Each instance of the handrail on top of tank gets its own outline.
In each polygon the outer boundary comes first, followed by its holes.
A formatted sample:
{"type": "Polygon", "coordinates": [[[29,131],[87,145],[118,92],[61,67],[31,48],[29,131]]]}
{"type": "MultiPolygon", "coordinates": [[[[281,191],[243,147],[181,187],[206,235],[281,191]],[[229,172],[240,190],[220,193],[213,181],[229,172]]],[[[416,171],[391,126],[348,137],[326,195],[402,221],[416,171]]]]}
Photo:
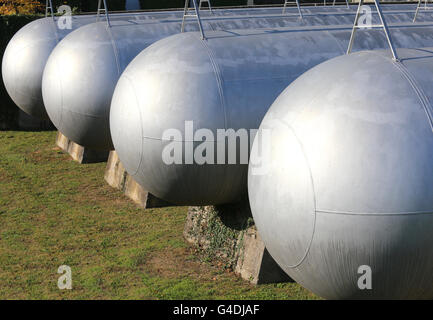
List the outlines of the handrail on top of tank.
{"type": "MultiPolygon", "coordinates": [[[[346,6],[348,8],[349,8],[349,4],[348,0],[345,0],[346,6]]],[[[335,6],[336,2],[336,0],[333,0],[333,2],[332,6],[335,6]]],[[[326,6],[326,0],[324,0],[324,6],[326,6]]]]}
{"type": "MultiPolygon", "coordinates": [[[[414,17],[413,22],[416,22],[416,19],[419,11],[421,7],[421,4],[422,0],[419,0],[417,6],[414,17]]],[[[424,0],[424,10],[427,10],[432,9],[427,6],[427,4],[428,0],[424,0]]]]}
{"type": "Polygon", "coordinates": [[[286,9],[287,5],[288,4],[292,4],[296,3],[300,18],[301,19],[303,19],[303,15],[301,10],[299,0],[291,1],[285,0],[283,8],[282,14],[285,14],[286,9]]]}
{"type": "Polygon", "coordinates": [[[48,17],[48,12],[50,9],[51,13],[51,16],[54,21],[54,13],[53,9],[52,0],[46,0],[46,8],[45,17],[48,17]]]}
{"type": "MultiPolygon", "coordinates": [[[[185,0],[184,12],[181,27],[181,34],[182,32],[183,34],[184,30],[185,21],[187,17],[193,17],[197,18],[197,20],[202,40],[206,40],[205,34],[204,33],[202,24],[199,11],[199,7],[196,0],[189,0],[185,0]],[[195,13],[196,14],[189,14],[189,2],[192,1],[195,13]]],[[[208,2],[209,6],[210,8],[210,2],[208,2]]],[[[201,4],[202,0],[200,0],[201,4]]]]}
{"type": "Polygon", "coordinates": [[[99,21],[100,16],[101,12],[105,12],[104,13],[107,23],[108,27],[111,27],[109,15],[108,11],[108,7],[106,1],[107,0],[98,0],[98,7],[97,12],[96,21],[99,21]],[[101,7],[102,3],[104,6],[104,8],[101,7]]]}
{"type": "Polygon", "coordinates": [[[211,1],[209,0],[200,0],[199,5],[199,11],[200,11],[202,7],[202,3],[205,2],[207,2],[210,13],[214,13],[212,11],[211,1]]]}
{"type": "Polygon", "coordinates": [[[364,0],[360,0],[359,3],[356,15],[349,42],[348,48],[346,54],[350,54],[352,50],[355,34],[357,29],[372,28],[381,28],[383,29],[394,60],[395,61],[399,61],[390,33],[386,22],[382,12],[379,0],[374,0],[376,8],[381,24],[377,25],[363,25],[365,26],[358,25],[361,9],[364,3],[364,0]]]}
{"type": "MultiPolygon", "coordinates": [[[[282,14],[285,14],[287,5],[290,4],[296,4],[297,6],[300,18],[303,19],[303,15],[301,9],[299,0],[292,1],[286,0],[284,2],[282,14]]],[[[348,0],[345,0],[346,6],[348,8],[349,8],[349,4],[348,0]]],[[[336,2],[336,0],[333,0],[333,2],[332,6],[335,6],[336,2]]],[[[326,0],[324,0],[324,6],[326,6],[326,0]]]]}

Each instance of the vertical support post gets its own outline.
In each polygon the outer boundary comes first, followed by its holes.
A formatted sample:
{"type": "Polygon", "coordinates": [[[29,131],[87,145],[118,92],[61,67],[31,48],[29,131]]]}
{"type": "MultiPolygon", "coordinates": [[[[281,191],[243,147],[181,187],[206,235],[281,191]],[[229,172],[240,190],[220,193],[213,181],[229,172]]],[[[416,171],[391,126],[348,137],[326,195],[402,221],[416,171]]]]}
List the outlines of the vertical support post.
{"type": "MultiPolygon", "coordinates": [[[[416,22],[416,19],[422,4],[422,0],[418,0],[418,2],[414,17],[413,22],[416,22]]],[[[424,3],[424,10],[427,10],[427,0],[425,0],[424,3]]]]}
{"type": "MultiPolygon", "coordinates": [[[[381,24],[374,26],[369,26],[367,27],[383,28],[385,35],[393,57],[393,61],[399,61],[390,33],[386,22],[383,16],[383,12],[382,11],[378,0],[374,0],[375,5],[381,24]]],[[[348,48],[346,54],[351,53],[354,41],[355,35],[357,29],[365,28],[358,25],[361,9],[364,3],[364,0],[360,0],[359,3],[356,15],[349,42],[348,48]]]]}
{"type": "Polygon", "coordinates": [[[348,47],[346,54],[347,54],[351,53],[355,36],[355,35],[357,28],[360,15],[360,11],[363,3],[363,0],[360,0],[358,6],[355,18],[354,25],[352,29],[348,47]]]}
{"type": "Polygon", "coordinates": [[[181,27],[181,32],[184,32],[184,27],[186,18],[189,17],[193,17],[197,18],[197,20],[199,28],[201,35],[202,40],[206,40],[205,34],[204,33],[202,24],[199,11],[199,8],[196,0],[191,0],[192,1],[195,13],[196,14],[188,14],[189,8],[189,2],[190,0],[185,0],[184,14],[183,17],[181,27]]]}
{"type": "Polygon", "coordinates": [[[200,0],[199,5],[199,11],[200,11],[202,7],[202,3],[205,2],[209,3],[208,4],[209,10],[211,14],[213,13],[212,10],[211,1],[209,0],[200,0]]]}
{"type": "Polygon", "coordinates": [[[303,15],[301,10],[299,0],[293,1],[289,1],[285,0],[283,8],[283,10],[282,14],[285,14],[286,10],[287,4],[292,3],[296,3],[298,11],[300,18],[301,19],[303,19],[303,15]]]}
{"type": "Polygon", "coordinates": [[[52,19],[54,20],[54,12],[52,2],[52,0],[46,0],[46,8],[45,17],[48,17],[48,12],[50,9],[52,19]]]}
{"type": "Polygon", "coordinates": [[[105,12],[104,13],[107,23],[108,27],[111,27],[110,19],[109,18],[108,9],[107,5],[106,0],[98,0],[98,4],[97,15],[96,21],[99,21],[101,12],[105,12]],[[104,7],[104,8],[101,7],[103,3],[104,7]]]}
{"type": "Polygon", "coordinates": [[[181,33],[185,32],[184,31],[184,26],[186,17],[188,13],[189,7],[189,0],[185,0],[184,12],[181,26],[181,33]]]}
{"type": "MultiPolygon", "coordinates": [[[[349,4],[348,0],[345,0],[346,6],[348,8],[349,8],[349,4]]],[[[335,6],[336,2],[336,0],[333,0],[333,6],[335,6]]]]}
{"type": "MultiPolygon", "coordinates": [[[[375,5],[377,10],[379,14],[379,17],[383,27],[387,41],[392,53],[393,57],[394,60],[397,61],[399,60],[395,49],[392,40],[391,36],[389,32],[389,28],[388,27],[385,19],[384,19],[381,7],[379,3],[379,0],[375,0],[375,5]]],[[[365,0],[361,0],[363,1],[365,0]]]]}

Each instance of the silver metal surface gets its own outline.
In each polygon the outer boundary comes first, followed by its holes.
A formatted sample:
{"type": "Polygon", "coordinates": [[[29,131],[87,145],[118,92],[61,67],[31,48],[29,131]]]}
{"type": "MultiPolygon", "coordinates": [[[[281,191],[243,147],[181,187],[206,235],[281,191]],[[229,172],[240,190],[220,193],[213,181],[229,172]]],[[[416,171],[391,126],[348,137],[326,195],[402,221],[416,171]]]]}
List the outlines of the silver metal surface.
{"type": "MultiPolygon", "coordinates": [[[[10,41],[5,51],[2,62],[2,75],[5,86],[12,100],[24,111],[33,116],[41,118],[48,118],[43,104],[41,86],[43,70],[50,54],[59,41],[63,39],[66,35],[80,27],[96,21],[96,15],[86,15],[84,16],[72,16],[72,29],[59,29],[57,22],[59,18],[51,16],[31,22],[18,31],[10,41]]],[[[110,14],[111,21],[128,19],[133,23],[146,21],[151,22],[158,20],[165,22],[175,22],[182,18],[182,11],[165,11],[163,12],[150,12],[110,14]]],[[[280,8],[249,8],[247,9],[213,9],[213,16],[227,17],[243,15],[280,14],[280,8]]],[[[344,13],[348,11],[343,8],[335,8],[324,12],[335,12],[344,13]]],[[[318,8],[311,7],[305,9],[310,13],[318,11],[318,8]]],[[[398,7],[404,10],[410,10],[410,6],[398,7]]],[[[209,15],[208,11],[204,10],[202,15],[209,15]]],[[[396,7],[388,7],[391,9],[396,7]]]]}
{"type": "MultiPolygon", "coordinates": [[[[413,20],[413,22],[416,22],[419,11],[422,5],[422,3],[421,5],[422,0],[418,0],[418,2],[415,12],[413,20]]],[[[427,6],[427,2],[429,1],[425,0],[424,3],[424,10],[432,10],[432,8],[427,6]]]]}
{"type": "MultiPolygon", "coordinates": [[[[3,81],[8,93],[17,106],[30,115],[40,118],[48,118],[42,100],[41,86],[43,69],[48,58],[57,43],[59,39],[63,38],[65,34],[69,33],[69,30],[59,30],[56,23],[51,16],[29,23],[16,33],[9,43],[4,53],[2,64],[2,75],[3,81]]],[[[94,22],[96,17],[87,16],[78,18],[73,17],[73,26],[76,26],[94,22]]]]}
{"type": "Polygon", "coordinates": [[[351,53],[356,32],[357,29],[374,28],[382,28],[385,34],[389,46],[393,56],[393,59],[397,61],[398,59],[390,33],[388,29],[386,21],[383,14],[379,0],[374,0],[374,4],[376,8],[380,21],[380,25],[359,25],[359,21],[361,10],[364,5],[364,0],[360,0],[359,3],[353,27],[351,34],[347,51],[347,54],[351,53]]]}
{"type": "MultiPolygon", "coordinates": [[[[111,134],[115,148],[126,169],[140,185],[156,196],[172,203],[192,205],[218,204],[235,201],[246,194],[247,165],[237,164],[224,165],[192,164],[166,165],[162,158],[163,149],[171,142],[162,138],[167,129],[175,129],[182,133],[178,144],[183,150],[192,140],[188,138],[185,143],[185,121],[193,121],[195,130],[205,128],[211,130],[216,138],[218,129],[257,129],[264,115],[277,96],[295,79],[310,68],[322,62],[345,53],[353,25],[348,26],[310,27],[274,30],[243,30],[220,32],[208,32],[208,41],[201,41],[198,33],[181,34],[163,39],[145,50],[132,61],[119,80],[112,101],[110,115],[111,134]]],[[[405,19],[410,22],[403,26],[388,25],[393,34],[396,47],[426,47],[433,43],[432,25],[428,27],[414,26],[409,15],[405,19]]],[[[376,29],[358,33],[357,49],[378,49],[387,47],[387,41],[382,31],[376,29]]],[[[300,92],[307,96],[314,91],[314,86],[307,86],[300,92]]],[[[356,82],[348,82],[343,78],[338,81],[356,86],[356,82]]],[[[198,137],[193,144],[202,144],[198,137]]],[[[363,66],[353,65],[352,70],[363,66]]],[[[323,81],[323,85],[329,85],[329,81],[323,81]]]]}
{"type": "MultiPolygon", "coordinates": [[[[137,54],[158,40],[171,35],[179,33],[180,19],[167,20],[150,23],[149,21],[118,21],[108,28],[102,23],[88,25],[77,30],[61,41],[51,55],[44,72],[43,87],[44,104],[55,126],[70,139],[81,145],[93,148],[107,149],[112,147],[109,129],[109,110],[114,88],[122,72],[137,54]]],[[[281,25],[294,28],[300,25],[321,28],[338,24],[352,25],[355,11],[348,13],[345,7],[335,11],[319,14],[305,12],[303,21],[299,20],[297,14],[282,16],[279,11],[275,14],[243,15],[236,15],[220,17],[214,15],[202,16],[204,30],[228,30],[258,28],[265,28],[269,30],[259,32],[265,35],[288,31],[277,29],[281,25]]],[[[385,12],[390,22],[411,21],[413,11],[398,11],[385,12]]],[[[197,22],[186,23],[186,31],[198,30],[197,22]]],[[[229,36],[232,42],[237,33],[225,32],[224,37],[229,36]]],[[[309,30],[309,27],[304,27],[294,32],[298,34],[309,30]]],[[[330,41],[326,47],[337,47],[336,41],[330,41]]],[[[423,17],[433,21],[433,15],[423,17]]],[[[195,55],[192,53],[189,59],[193,61],[195,55]]],[[[248,38],[254,38],[247,33],[248,38]]],[[[388,9],[399,8],[395,6],[388,9]]]]}
{"type": "MultiPolygon", "coordinates": [[[[71,32],[82,26],[96,21],[96,15],[88,15],[84,16],[72,16],[72,29],[60,29],[57,24],[58,19],[51,16],[31,22],[19,30],[10,41],[4,53],[2,64],[2,76],[5,87],[9,95],[18,107],[28,114],[38,118],[49,119],[43,104],[41,87],[43,71],[49,56],[58,42],[71,32]]],[[[134,14],[111,14],[111,20],[130,18],[151,19],[153,18],[146,13],[136,13],[134,14]]],[[[161,17],[166,18],[167,14],[161,17]]]]}
{"type": "Polygon", "coordinates": [[[432,132],[433,98],[433,52],[431,48],[416,50],[397,49],[401,63],[393,61],[389,51],[363,52],[346,55],[325,62],[303,74],[278,97],[265,116],[254,144],[253,150],[260,145],[270,152],[268,157],[260,159],[260,154],[252,153],[251,163],[266,159],[263,164],[267,171],[260,175],[254,173],[255,167],[250,164],[248,180],[249,197],[254,220],[267,249],[275,260],[293,279],[320,296],[329,299],[433,299],[433,256],[431,248],[433,244],[433,136],[432,132]],[[358,281],[365,272],[358,273],[359,267],[364,265],[371,269],[371,289],[360,290],[358,281]],[[271,132],[271,139],[262,141],[260,132],[271,132]]]}
{"type": "Polygon", "coordinates": [[[284,2],[283,9],[282,13],[285,14],[287,7],[288,4],[296,4],[297,8],[299,13],[300,19],[303,19],[302,11],[301,10],[299,0],[292,1],[286,0],[284,2]]]}
{"type": "Polygon", "coordinates": [[[99,22],[101,13],[105,14],[104,15],[108,26],[110,27],[110,19],[108,11],[106,0],[98,0],[98,4],[96,20],[97,22],[98,20],[99,22]]]}
{"type": "MultiPolygon", "coordinates": [[[[104,23],[93,23],[76,30],[63,39],[53,51],[46,65],[43,77],[43,94],[44,104],[49,115],[55,126],[67,137],[81,145],[93,148],[108,149],[112,147],[109,129],[109,109],[114,88],[122,72],[137,54],[150,45],[162,38],[179,33],[181,18],[175,19],[152,21],[113,21],[109,29],[104,23]]],[[[299,26],[300,22],[297,15],[285,16],[277,14],[239,15],[219,17],[214,14],[206,17],[202,17],[203,26],[206,30],[225,29],[272,28],[282,25],[293,27],[299,26]]],[[[346,22],[351,24],[354,12],[347,15],[343,9],[342,13],[330,11],[329,13],[305,15],[302,25],[320,26],[346,22]]],[[[409,12],[389,14],[399,21],[409,18],[409,12]]],[[[186,31],[198,30],[197,22],[193,21],[185,23],[186,31]]],[[[194,54],[189,58],[194,61],[194,54]]]]}
{"type": "MultiPolygon", "coordinates": [[[[186,18],[191,17],[193,17],[197,19],[198,26],[202,37],[202,40],[205,40],[205,37],[202,24],[200,17],[200,10],[197,4],[196,0],[189,0],[185,0],[184,12],[181,25],[181,32],[185,32],[185,24],[186,18]],[[193,5],[194,14],[190,14],[189,11],[190,13],[189,5],[190,1],[194,4],[193,5]]],[[[200,6],[201,8],[202,1],[200,1],[200,6]]]]}

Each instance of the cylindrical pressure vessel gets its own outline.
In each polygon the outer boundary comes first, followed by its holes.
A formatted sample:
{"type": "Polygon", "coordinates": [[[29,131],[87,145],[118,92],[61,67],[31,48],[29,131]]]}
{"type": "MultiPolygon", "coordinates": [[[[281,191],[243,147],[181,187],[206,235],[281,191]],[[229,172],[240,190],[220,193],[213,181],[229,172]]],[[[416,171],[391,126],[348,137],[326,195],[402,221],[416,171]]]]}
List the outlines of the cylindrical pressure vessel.
{"type": "MultiPolygon", "coordinates": [[[[352,27],[305,28],[278,30],[239,30],[235,32],[213,32],[206,41],[202,41],[198,33],[188,33],[174,36],[161,40],[145,50],[128,66],[118,82],[112,101],[110,117],[111,134],[115,148],[127,171],[147,190],[156,196],[175,204],[198,205],[226,203],[236,201],[247,193],[247,166],[244,151],[248,144],[248,136],[254,134],[269,107],[278,95],[297,77],[317,64],[344,53],[347,47],[352,27]],[[220,130],[226,130],[229,135],[236,140],[230,129],[238,131],[236,161],[225,159],[224,149],[234,150],[220,130]],[[205,148],[204,139],[208,145],[215,144],[214,148],[205,148]]],[[[432,26],[397,26],[389,24],[395,47],[423,47],[433,43],[432,26]]],[[[367,30],[358,32],[354,48],[375,49],[385,48],[389,45],[382,30],[367,30]]],[[[302,93],[307,96],[314,87],[304,87],[302,93]]],[[[349,82],[355,87],[357,82],[349,82]]]]}
{"type": "Polygon", "coordinates": [[[265,116],[254,142],[248,176],[249,197],[254,220],[267,249],[275,260],[293,279],[322,297],[332,299],[433,299],[433,256],[431,249],[433,242],[433,104],[433,48],[397,50],[400,62],[393,61],[389,51],[361,52],[336,58],[319,65],[300,76],[278,97],[265,116]]]}
{"type": "MultiPolygon", "coordinates": [[[[112,148],[112,143],[110,138],[108,117],[110,104],[114,88],[122,72],[135,56],[145,48],[160,39],[178,33],[180,29],[179,21],[175,22],[164,21],[164,23],[138,23],[134,21],[123,22],[119,21],[108,28],[102,23],[88,25],[70,34],[55,49],[49,59],[44,73],[43,86],[43,99],[49,115],[55,126],[65,135],[73,141],[83,146],[100,149],[107,149],[112,148]]],[[[264,34],[280,31],[274,29],[282,26],[291,27],[304,26],[326,28],[339,24],[352,25],[354,18],[353,12],[349,14],[337,13],[305,14],[303,20],[297,15],[284,16],[279,14],[220,17],[203,17],[202,22],[205,30],[217,30],[261,28],[270,28],[264,34]]],[[[389,22],[410,22],[413,17],[413,11],[390,11],[385,14],[389,22]]],[[[197,30],[198,26],[195,19],[189,19],[186,27],[186,31],[197,30]]],[[[328,46],[335,46],[335,42],[331,42],[328,46]]],[[[372,22],[376,23],[377,17],[372,22]]]]}
{"type": "MultiPolygon", "coordinates": [[[[59,40],[72,30],[68,29],[59,29],[56,22],[51,18],[44,18],[33,21],[19,30],[10,41],[4,53],[2,64],[2,76],[5,87],[9,95],[18,107],[30,115],[40,118],[48,118],[43,104],[41,86],[43,70],[50,54],[59,40]]],[[[95,16],[88,16],[78,17],[72,16],[72,27],[81,26],[85,24],[95,22],[95,16]]]]}
{"type": "MultiPolygon", "coordinates": [[[[2,61],[2,76],[5,87],[11,98],[20,109],[32,116],[44,119],[49,119],[43,104],[41,87],[43,71],[49,56],[56,45],[61,40],[69,33],[87,24],[96,22],[96,15],[91,15],[75,16],[70,16],[71,21],[70,26],[66,21],[66,16],[61,18],[57,17],[53,18],[51,17],[39,19],[31,22],[19,30],[9,42],[4,53],[2,61]]],[[[153,20],[159,17],[158,14],[140,13],[117,14],[110,14],[110,18],[113,22],[119,19],[128,19],[153,20]]],[[[178,18],[179,14],[167,12],[161,17],[162,19],[173,18],[178,18]]]]}
{"type": "MultiPolygon", "coordinates": [[[[83,26],[96,21],[96,15],[85,15],[79,16],[73,15],[70,26],[66,21],[66,17],[44,18],[33,21],[19,30],[9,42],[4,54],[2,64],[2,77],[8,93],[17,106],[30,115],[40,118],[48,118],[43,104],[41,87],[43,71],[49,56],[58,42],[71,32],[83,26]]],[[[184,11],[164,11],[160,12],[114,13],[109,15],[111,21],[122,20],[129,20],[141,23],[147,22],[154,23],[158,21],[171,23],[175,22],[179,23],[184,11]]],[[[252,9],[214,9],[211,17],[226,17],[242,15],[273,14],[281,13],[281,8],[256,8],[252,9]]],[[[327,7],[326,11],[341,13],[349,11],[353,12],[353,8],[348,10],[343,7],[332,9],[327,7]]],[[[312,7],[302,10],[307,14],[320,9],[312,7]]],[[[203,10],[201,14],[205,17],[211,15],[207,10],[203,10]]],[[[288,15],[295,13],[295,8],[289,8],[288,15]]],[[[405,10],[411,10],[405,6],[405,10]]],[[[102,15],[101,20],[106,19],[102,15]]]]}

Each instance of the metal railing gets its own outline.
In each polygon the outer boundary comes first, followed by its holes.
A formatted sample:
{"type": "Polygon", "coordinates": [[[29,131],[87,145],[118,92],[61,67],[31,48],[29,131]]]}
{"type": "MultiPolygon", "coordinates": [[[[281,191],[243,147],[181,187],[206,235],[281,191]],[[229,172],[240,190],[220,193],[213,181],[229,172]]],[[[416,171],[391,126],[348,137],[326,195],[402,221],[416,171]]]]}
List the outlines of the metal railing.
{"type": "MultiPolygon", "coordinates": [[[[349,4],[348,0],[345,0],[346,6],[348,8],[349,8],[349,4]]],[[[336,2],[336,0],[333,0],[333,2],[332,6],[335,6],[336,2]]],[[[326,6],[326,0],[324,0],[324,6],[326,6]]]]}
{"type": "MultiPolygon", "coordinates": [[[[192,17],[197,19],[198,24],[201,35],[202,40],[206,40],[200,16],[200,8],[198,4],[197,6],[197,1],[195,0],[185,0],[184,12],[181,27],[181,32],[184,32],[186,18],[192,17]],[[191,14],[189,12],[189,5],[190,1],[193,3],[193,8],[195,13],[191,14]]],[[[210,2],[208,2],[210,9],[210,2]]],[[[200,6],[201,4],[202,0],[201,2],[200,0],[200,6]]]]}
{"type": "Polygon", "coordinates": [[[287,5],[290,4],[294,4],[296,3],[298,10],[300,18],[301,19],[303,19],[303,15],[301,10],[299,0],[293,1],[291,1],[285,0],[282,13],[285,14],[287,5]]]}
{"type": "Polygon", "coordinates": [[[46,0],[46,4],[45,17],[48,17],[48,13],[49,11],[51,12],[51,16],[54,21],[54,12],[52,2],[52,0],[46,0]]]}
{"type": "Polygon", "coordinates": [[[199,5],[199,10],[203,10],[201,9],[202,7],[202,3],[205,2],[209,5],[208,6],[210,13],[212,13],[212,8],[210,0],[200,0],[199,5]]]}
{"type": "Polygon", "coordinates": [[[351,53],[355,37],[356,29],[375,28],[382,28],[384,32],[393,57],[393,61],[399,61],[388,27],[384,18],[379,1],[380,0],[374,0],[375,5],[381,24],[375,25],[360,25],[358,24],[362,7],[364,3],[364,0],[360,0],[359,3],[351,35],[348,47],[346,54],[350,54],[351,53]]]}
{"type": "Polygon", "coordinates": [[[96,18],[97,23],[100,19],[101,14],[102,12],[105,16],[107,23],[108,27],[112,27],[111,26],[106,0],[98,0],[98,6],[96,18]],[[102,9],[102,5],[103,3],[104,7],[102,9]]]}
{"type": "MultiPolygon", "coordinates": [[[[418,0],[418,2],[414,17],[413,22],[416,22],[416,19],[418,15],[419,11],[420,10],[422,6],[421,3],[422,5],[422,0],[418,0]]],[[[432,8],[427,6],[428,0],[424,0],[424,10],[431,10],[432,8]]]]}

